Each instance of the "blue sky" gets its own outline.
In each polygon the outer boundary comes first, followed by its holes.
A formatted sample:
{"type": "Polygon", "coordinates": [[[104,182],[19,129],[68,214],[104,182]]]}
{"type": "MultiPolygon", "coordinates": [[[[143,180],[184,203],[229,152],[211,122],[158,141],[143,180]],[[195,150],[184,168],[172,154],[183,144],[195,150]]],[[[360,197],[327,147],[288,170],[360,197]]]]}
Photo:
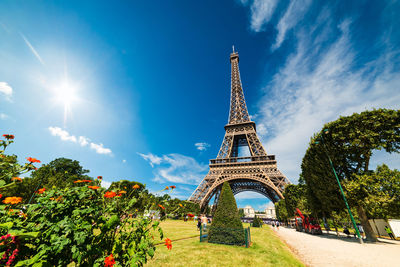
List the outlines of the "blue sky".
{"type": "MultiPolygon", "coordinates": [[[[301,161],[311,135],[319,130],[323,124],[339,117],[372,108],[399,108],[400,98],[399,11],[399,1],[337,1],[330,3],[309,0],[187,1],[0,1],[0,133],[16,134],[16,143],[9,149],[23,161],[26,156],[37,157],[45,164],[58,157],[76,159],[95,176],[102,175],[107,182],[126,179],[145,183],[152,192],[169,185],[178,186],[174,196],[184,199],[188,197],[208,171],[208,160],[216,157],[223,138],[229,110],[230,78],[229,54],[233,44],[239,52],[241,76],[247,104],[267,153],[276,155],[279,169],[293,182],[297,181],[301,161]]],[[[262,195],[247,192],[237,195],[238,206],[250,204],[260,211],[269,202],[262,195]]],[[[372,166],[385,161],[391,168],[400,168],[399,156],[376,152],[372,166]]]]}

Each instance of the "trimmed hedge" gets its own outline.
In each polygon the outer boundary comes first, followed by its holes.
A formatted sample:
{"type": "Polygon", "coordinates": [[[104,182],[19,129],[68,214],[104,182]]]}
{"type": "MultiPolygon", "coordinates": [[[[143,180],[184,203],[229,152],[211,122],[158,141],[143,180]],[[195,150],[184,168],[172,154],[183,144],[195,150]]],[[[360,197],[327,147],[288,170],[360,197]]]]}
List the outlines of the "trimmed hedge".
{"type": "Polygon", "coordinates": [[[262,221],[262,220],[255,215],[253,220],[252,227],[262,227],[263,222],[262,221]]]}
{"type": "Polygon", "coordinates": [[[221,194],[218,201],[217,206],[209,232],[208,237],[208,242],[213,243],[227,244],[236,245],[243,245],[245,242],[245,236],[243,226],[241,221],[239,215],[236,202],[233,194],[228,182],[225,182],[222,187],[221,194]]]}

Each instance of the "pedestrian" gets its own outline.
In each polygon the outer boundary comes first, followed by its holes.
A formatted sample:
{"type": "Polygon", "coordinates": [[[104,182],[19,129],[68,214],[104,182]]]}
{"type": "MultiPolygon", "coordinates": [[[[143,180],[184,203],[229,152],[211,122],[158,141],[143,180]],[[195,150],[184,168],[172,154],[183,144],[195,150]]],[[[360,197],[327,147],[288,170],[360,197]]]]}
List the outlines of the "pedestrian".
{"type": "Polygon", "coordinates": [[[206,214],[202,214],[202,218],[201,219],[203,227],[203,230],[206,230],[207,226],[207,221],[208,221],[206,216],[204,215],[206,214]]]}
{"type": "Polygon", "coordinates": [[[200,230],[201,224],[201,220],[200,216],[197,220],[197,229],[200,230]]]}
{"type": "Polygon", "coordinates": [[[280,224],[278,220],[276,223],[276,228],[279,232],[279,226],[280,224]]]}
{"type": "Polygon", "coordinates": [[[391,230],[388,226],[385,226],[385,229],[391,239],[396,240],[391,230]]]}
{"type": "Polygon", "coordinates": [[[275,231],[275,222],[273,220],[272,225],[272,226],[275,231]]]}

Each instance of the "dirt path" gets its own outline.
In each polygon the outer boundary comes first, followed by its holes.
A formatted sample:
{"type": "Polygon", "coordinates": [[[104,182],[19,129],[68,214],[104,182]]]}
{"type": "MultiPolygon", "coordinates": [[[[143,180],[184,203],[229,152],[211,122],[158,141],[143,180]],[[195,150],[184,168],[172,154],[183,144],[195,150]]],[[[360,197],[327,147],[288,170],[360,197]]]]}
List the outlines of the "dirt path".
{"type": "Polygon", "coordinates": [[[275,232],[303,261],[308,266],[318,267],[321,266],[376,266],[400,266],[400,241],[392,241],[381,239],[381,242],[375,243],[366,243],[362,245],[354,238],[340,237],[330,234],[325,234],[321,236],[316,236],[309,234],[298,232],[291,228],[280,227],[280,230],[275,232]]]}

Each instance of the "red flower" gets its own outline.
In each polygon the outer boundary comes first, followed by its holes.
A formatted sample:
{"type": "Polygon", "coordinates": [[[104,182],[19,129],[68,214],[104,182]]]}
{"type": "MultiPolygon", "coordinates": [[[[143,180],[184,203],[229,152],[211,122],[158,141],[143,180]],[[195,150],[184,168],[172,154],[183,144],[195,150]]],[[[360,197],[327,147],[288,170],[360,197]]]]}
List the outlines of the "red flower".
{"type": "Polygon", "coordinates": [[[98,176],[97,179],[102,180],[102,176],[98,176]]]}
{"type": "Polygon", "coordinates": [[[27,157],[29,158],[26,158],[29,162],[34,163],[41,163],[41,161],[35,158],[27,157]]]}
{"type": "Polygon", "coordinates": [[[164,210],[166,208],[164,207],[160,204],[157,205],[164,210]]]}
{"type": "Polygon", "coordinates": [[[174,185],[170,186],[171,189],[175,189],[176,187],[177,186],[172,186],[174,185]]]}
{"type": "Polygon", "coordinates": [[[104,195],[105,198],[112,198],[116,196],[116,193],[111,191],[107,191],[104,195]]]}
{"type": "Polygon", "coordinates": [[[45,188],[42,188],[38,190],[37,193],[40,194],[44,193],[46,190],[45,188]]]}
{"type": "Polygon", "coordinates": [[[186,215],[189,217],[194,217],[194,215],[189,213],[189,214],[186,215]]]}
{"type": "Polygon", "coordinates": [[[172,241],[168,238],[165,239],[165,244],[168,250],[171,250],[172,248],[172,241]]]}
{"type": "Polygon", "coordinates": [[[101,187],[97,186],[88,186],[88,188],[96,190],[97,189],[101,187]]]}
{"type": "Polygon", "coordinates": [[[14,139],[14,135],[7,134],[3,134],[3,138],[4,136],[7,140],[14,139]]]}
{"type": "Polygon", "coordinates": [[[0,194],[0,198],[2,198],[2,194],[0,194]]]}
{"type": "Polygon", "coordinates": [[[105,263],[105,267],[111,267],[116,263],[114,258],[112,254],[109,255],[111,256],[106,257],[104,263],[105,263]]]}

